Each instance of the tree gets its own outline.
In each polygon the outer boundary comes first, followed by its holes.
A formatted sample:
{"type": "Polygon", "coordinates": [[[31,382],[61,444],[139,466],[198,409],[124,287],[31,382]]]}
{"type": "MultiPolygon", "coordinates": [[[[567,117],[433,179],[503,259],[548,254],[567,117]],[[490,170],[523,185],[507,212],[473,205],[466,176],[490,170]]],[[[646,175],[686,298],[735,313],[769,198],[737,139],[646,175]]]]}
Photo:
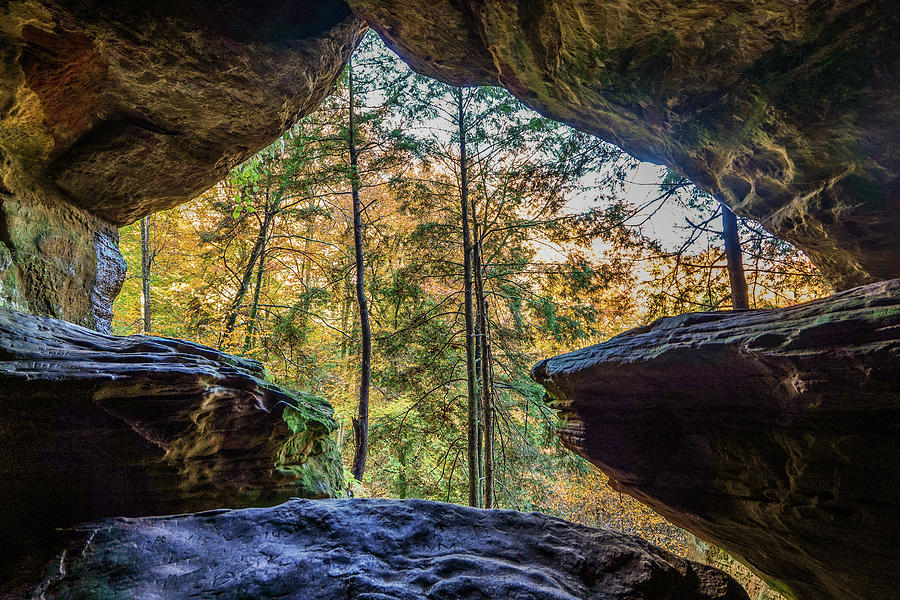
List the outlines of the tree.
{"type": "Polygon", "coordinates": [[[365,288],[365,268],[363,244],[362,206],[359,193],[360,179],[356,140],[356,130],[354,100],[353,68],[352,61],[348,67],[348,146],[350,161],[350,184],[352,200],[355,268],[356,276],[355,288],[359,311],[361,338],[360,377],[357,418],[353,421],[356,445],[356,450],[353,461],[352,474],[358,481],[362,481],[365,469],[368,446],[369,414],[369,392],[371,372],[371,332],[365,288]]]}
{"type": "MultiPolygon", "coordinates": [[[[499,88],[454,88],[418,78],[370,35],[337,88],[322,107],[197,200],[153,217],[152,293],[168,299],[153,305],[154,332],[215,345],[229,327],[228,346],[262,361],[272,381],[328,398],[335,406],[344,461],[351,472],[360,446],[349,441],[354,419],[358,420],[363,357],[369,355],[369,410],[364,493],[546,511],[569,518],[579,510],[592,522],[641,533],[643,517],[597,480],[582,486],[590,467],[562,448],[556,436],[556,416],[527,372],[536,359],[597,342],[668,313],[727,308],[731,294],[717,203],[675,175],[649,198],[635,203],[624,192],[636,161],[610,145],[538,116],[499,88]],[[686,223],[681,240],[659,239],[651,224],[666,210],[686,223]],[[366,350],[360,309],[365,301],[370,343],[366,350]]],[[[821,293],[814,270],[795,249],[766,235],[753,222],[737,219],[751,307],[799,302],[821,293]]],[[[140,227],[121,231],[121,248],[133,272],[116,304],[115,331],[132,332],[142,329],[140,227]]],[[[651,524],[662,540],[667,534],[663,525],[651,524]]]]}
{"type": "Polygon", "coordinates": [[[721,204],[723,228],[723,235],[730,285],[732,309],[737,310],[750,309],[747,283],[746,283],[742,259],[740,241],[736,216],[726,205],[721,204]]]}
{"type": "Polygon", "coordinates": [[[151,317],[152,313],[150,289],[150,274],[152,258],[152,253],[150,243],[150,217],[146,216],[141,219],[141,252],[142,308],[142,325],[143,333],[148,334],[152,333],[152,322],[151,317]]]}
{"type": "Polygon", "coordinates": [[[223,346],[227,344],[237,324],[237,318],[252,279],[254,269],[258,267],[261,278],[263,258],[271,224],[275,212],[270,206],[270,185],[271,173],[265,168],[260,171],[258,167],[265,164],[267,156],[260,160],[252,159],[233,175],[240,188],[240,193],[238,197],[238,204],[234,211],[233,216],[236,220],[242,213],[255,213],[256,211],[248,196],[259,192],[259,182],[262,177],[266,177],[264,190],[262,218],[253,248],[246,262],[240,282],[227,314],[219,346],[223,346]]]}
{"type": "Polygon", "coordinates": [[[468,161],[466,143],[467,131],[465,105],[466,94],[462,88],[457,88],[456,93],[458,140],[459,148],[459,191],[462,232],[464,305],[466,359],[467,393],[468,400],[467,423],[468,472],[469,480],[469,506],[482,507],[484,501],[481,487],[482,461],[482,422],[480,412],[476,358],[476,331],[473,301],[473,273],[474,251],[472,237],[470,230],[469,204],[468,161]]]}
{"type": "Polygon", "coordinates": [[[530,357],[517,349],[522,332],[523,310],[556,306],[552,300],[537,295],[533,277],[553,267],[539,257],[536,246],[552,247],[552,237],[578,219],[577,215],[564,213],[567,196],[591,169],[615,163],[622,153],[595,139],[534,115],[501,89],[489,88],[463,90],[412,77],[396,79],[395,101],[408,120],[402,127],[422,164],[396,192],[409,200],[410,218],[429,213],[420,229],[420,274],[424,277],[455,279],[460,285],[449,294],[461,298],[462,328],[450,331],[462,338],[466,409],[466,447],[469,504],[492,506],[496,488],[506,485],[495,478],[498,449],[503,472],[509,472],[510,439],[518,438],[515,393],[535,394],[527,377],[530,357]],[[453,260],[440,249],[456,238],[460,260],[453,260]],[[498,385],[497,364],[504,373],[498,385]],[[499,364],[494,347],[502,350],[499,364]],[[511,327],[502,321],[509,319],[516,324],[511,327]],[[446,200],[454,197],[455,209],[446,200]]]}

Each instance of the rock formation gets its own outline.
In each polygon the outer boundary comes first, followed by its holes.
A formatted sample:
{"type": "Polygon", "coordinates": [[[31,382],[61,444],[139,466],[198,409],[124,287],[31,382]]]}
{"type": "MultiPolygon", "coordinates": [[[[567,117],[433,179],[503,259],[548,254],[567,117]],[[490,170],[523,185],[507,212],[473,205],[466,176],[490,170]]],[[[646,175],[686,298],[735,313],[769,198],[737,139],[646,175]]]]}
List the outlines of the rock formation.
{"type": "MultiPolygon", "coordinates": [[[[672,2],[551,1],[351,0],[350,4],[416,69],[454,83],[502,84],[536,109],[618,144],[635,156],[668,164],[723,201],[804,249],[839,289],[900,275],[900,250],[894,240],[900,224],[900,156],[893,141],[900,137],[900,79],[899,4],[890,0],[672,2]]],[[[276,137],[324,97],[360,34],[360,24],[341,0],[292,0],[260,4],[190,0],[125,4],[108,0],[12,0],[0,7],[0,182],[0,301],[24,310],[61,317],[103,329],[109,322],[103,295],[118,288],[116,259],[102,255],[90,260],[96,248],[115,244],[111,227],[189,199],[217,180],[227,169],[276,137]],[[44,222],[55,231],[77,221],[68,236],[53,236],[49,243],[37,231],[44,222]],[[92,213],[71,216],[70,203],[92,213]],[[8,231],[3,221],[26,223],[8,231]]]]}
{"type": "Polygon", "coordinates": [[[453,0],[349,0],[350,5],[418,71],[458,84],[501,84],[538,111],[615,143],[636,157],[670,165],[739,213],[760,221],[769,231],[802,247],[838,289],[900,276],[900,152],[895,141],[900,138],[900,36],[900,4],[893,0],[783,0],[690,2],[634,0],[481,0],[463,3],[453,0]]]}
{"type": "Polygon", "coordinates": [[[15,194],[0,191],[0,305],[36,314],[52,316],[109,333],[112,316],[112,303],[119,291],[125,276],[125,263],[119,252],[117,229],[109,222],[67,202],[58,191],[37,186],[22,190],[15,194]]]}
{"type": "Polygon", "coordinates": [[[116,246],[114,227],[190,199],[220,179],[232,167],[266,145],[318,105],[331,88],[364,28],[341,0],[292,0],[263,3],[206,0],[127,3],[109,0],[14,0],[0,4],[0,302],[15,308],[66,319],[101,330],[109,327],[109,304],[121,282],[122,272],[116,246]]]}
{"type": "MultiPolygon", "coordinates": [[[[678,2],[671,0],[472,0],[351,0],[349,5],[418,70],[455,83],[501,84],[541,112],[612,141],[636,156],[670,165],[733,208],[805,250],[838,289],[900,275],[900,118],[900,4],[892,0],[786,0],[678,2]]],[[[733,552],[800,598],[889,598],[895,592],[898,473],[898,293],[896,280],[784,311],[687,316],[664,320],[600,346],[540,363],[536,371],[569,422],[566,441],[601,466],[624,488],[681,524],[733,552]]],[[[114,227],[189,199],[289,127],[327,94],[363,27],[342,0],[293,0],[253,3],[224,0],[162,0],[131,4],[110,0],[9,0],[0,4],[0,304],[105,330],[123,273],[114,227]]],[[[0,315],[0,437],[3,528],[13,532],[6,557],[37,541],[21,534],[111,514],[132,515],[281,500],[304,482],[303,467],[284,453],[302,453],[330,427],[326,410],[302,417],[278,403],[298,400],[261,381],[258,366],[190,344],[153,338],[110,338],[59,323],[4,311],[0,315]],[[320,423],[302,433],[300,422],[320,423]]],[[[551,587],[568,585],[517,566],[519,577],[551,587]]],[[[591,565],[569,550],[553,554],[583,570],[591,565]]],[[[470,568],[451,557],[426,568],[470,568]]],[[[173,586],[183,564],[168,564],[173,586]]],[[[70,570],[52,585],[68,585],[70,570]]],[[[501,585],[496,576],[477,585],[501,585]]]]}
{"type": "Polygon", "coordinates": [[[46,558],[40,553],[53,544],[57,529],[104,517],[157,515],[219,508],[272,505],[294,496],[332,497],[342,489],[342,468],[336,447],[329,435],[336,427],[331,408],[323,399],[293,394],[264,381],[261,364],[186,342],[146,336],[111,337],[56,320],[0,309],[0,529],[4,537],[0,550],[0,582],[46,558]]]}
{"type": "Polygon", "coordinates": [[[900,469],[900,279],[855,288],[824,299],[785,309],[691,314],[661,319],[649,326],[622,334],[604,343],[542,361],[534,367],[532,376],[544,386],[565,424],[561,434],[566,444],[601,468],[619,488],[646,503],[677,524],[722,547],[763,574],[773,587],[791,598],[858,600],[895,599],[900,569],[900,469]]]}
{"type": "Polygon", "coordinates": [[[769,588],[764,581],[745,565],[739,562],[722,550],[698,538],[694,534],[687,533],[687,551],[684,556],[691,560],[715,567],[728,574],[741,584],[747,593],[751,600],[785,600],[785,597],[769,588]]]}
{"type": "MultiPolygon", "coordinates": [[[[455,83],[502,84],[536,109],[618,144],[636,156],[670,165],[731,206],[804,249],[839,289],[900,275],[900,251],[894,239],[900,224],[900,154],[895,149],[900,127],[895,108],[900,101],[899,5],[891,0],[720,2],[610,2],[481,0],[477,2],[352,0],[349,4],[418,70],[455,83]]],[[[0,8],[0,190],[3,219],[30,223],[7,232],[1,225],[0,298],[8,305],[104,328],[108,318],[92,271],[114,278],[98,287],[115,291],[117,265],[105,257],[90,261],[95,245],[109,246],[110,228],[78,214],[79,228],[47,244],[34,230],[42,219],[59,229],[71,203],[116,226],[189,199],[217,180],[232,166],[279,135],[326,94],[360,34],[360,24],[341,0],[304,0],[259,4],[194,0],[125,4],[104,0],[14,0],[0,8]],[[92,295],[97,299],[89,311],[82,306],[92,295]],[[77,259],[79,273],[65,271],[77,259]]]]}
{"type": "Polygon", "coordinates": [[[316,501],[294,500],[275,508],[221,511],[174,517],[110,520],[78,528],[76,537],[34,596],[44,598],[126,597],[131,599],[180,598],[196,595],[228,599],[392,599],[402,600],[475,598],[535,600],[642,600],[746,600],[746,594],[734,580],[714,569],[679,558],[634,537],[588,528],[535,513],[481,510],[427,501],[348,500],[316,501]]]}

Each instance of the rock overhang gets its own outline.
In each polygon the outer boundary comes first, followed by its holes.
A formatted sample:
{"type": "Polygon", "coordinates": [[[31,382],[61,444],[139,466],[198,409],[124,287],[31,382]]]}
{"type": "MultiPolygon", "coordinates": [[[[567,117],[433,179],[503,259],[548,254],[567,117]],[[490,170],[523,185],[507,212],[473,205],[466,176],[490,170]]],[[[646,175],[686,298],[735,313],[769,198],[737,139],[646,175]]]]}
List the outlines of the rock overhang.
{"type": "Polygon", "coordinates": [[[527,104],[544,113],[617,144],[635,156],[671,166],[728,205],[806,251],[838,289],[900,275],[900,255],[895,234],[900,225],[900,155],[893,140],[900,138],[899,42],[900,6],[887,0],[820,2],[711,2],[686,5],[677,2],[539,1],[484,0],[464,3],[439,1],[307,0],[253,4],[199,0],[127,6],[112,2],[22,0],[8,3],[0,19],[5,94],[0,102],[0,176],[8,190],[32,179],[50,184],[70,201],[117,225],[190,199],[223,176],[228,169],[271,141],[324,98],[359,38],[363,25],[349,10],[363,17],[415,69],[455,84],[502,84],[527,104]]]}
{"type": "Polygon", "coordinates": [[[9,2],[0,13],[0,41],[5,52],[0,78],[6,95],[0,103],[0,178],[10,191],[32,183],[54,187],[73,203],[118,226],[191,199],[223,177],[229,169],[262,148],[320,103],[333,85],[365,27],[340,0],[246,3],[225,1],[126,3],[107,1],[36,2],[25,0],[9,2]]]}

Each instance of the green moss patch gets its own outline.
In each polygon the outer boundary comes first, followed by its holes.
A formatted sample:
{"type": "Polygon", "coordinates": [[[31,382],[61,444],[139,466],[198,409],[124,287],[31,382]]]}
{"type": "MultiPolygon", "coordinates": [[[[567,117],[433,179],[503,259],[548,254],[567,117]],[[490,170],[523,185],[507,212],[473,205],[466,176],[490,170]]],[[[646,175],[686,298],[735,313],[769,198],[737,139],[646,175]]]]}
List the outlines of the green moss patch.
{"type": "Polygon", "coordinates": [[[292,394],[295,404],[284,406],[282,418],[293,433],[281,446],[276,457],[276,469],[280,472],[295,477],[299,496],[313,498],[325,498],[342,496],[344,487],[343,470],[337,446],[330,434],[338,427],[333,417],[333,409],[326,400],[310,394],[296,393],[292,394]]]}

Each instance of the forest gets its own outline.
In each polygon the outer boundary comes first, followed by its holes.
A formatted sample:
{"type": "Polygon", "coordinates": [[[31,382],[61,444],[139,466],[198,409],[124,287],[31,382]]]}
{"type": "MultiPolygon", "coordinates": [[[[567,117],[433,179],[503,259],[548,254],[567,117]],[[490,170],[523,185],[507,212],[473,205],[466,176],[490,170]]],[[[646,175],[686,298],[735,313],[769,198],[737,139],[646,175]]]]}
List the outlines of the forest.
{"type": "Polygon", "coordinates": [[[614,146],[531,111],[502,88],[456,88],[414,73],[371,33],[366,36],[330,97],[273,144],[234,169],[217,185],[189,203],[150,216],[120,230],[120,246],[129,274],[114,307],[113,331],[118,334],[144,333],[194,341],[261,361],[273,383],[327,399],[335,408],[348,491],[355,496],[411,498],[539,512],[639,536],[683,554],[686,535],[637,501],[612,489],[599,471],[561,445],[556,434],[557,417],[528,373],[536,360],[600,342],[664,316],[690,312],[789,306],[831,293],[804,253],[766,233],[757,223],[737,217],[678,173],[637,161],[614,146]]]}

